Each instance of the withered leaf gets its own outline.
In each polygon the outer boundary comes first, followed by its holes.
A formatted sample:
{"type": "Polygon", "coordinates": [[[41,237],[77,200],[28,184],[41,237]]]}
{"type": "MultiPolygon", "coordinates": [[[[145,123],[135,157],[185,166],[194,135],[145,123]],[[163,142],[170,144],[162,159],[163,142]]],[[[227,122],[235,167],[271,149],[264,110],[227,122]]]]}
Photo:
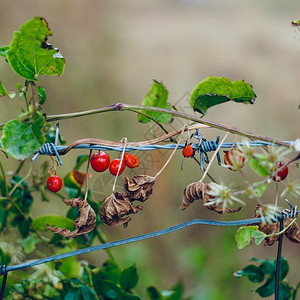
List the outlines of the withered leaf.
{"type": "Polygon", "coordinates": [[[72,207],[77,207],[78,213],[79,213],[79,217],[74,221],[75,230],[71,232],[69,229],[65,228],[55,227],[50,227],[47,223],[47,229],[55,233],[59,233],[61,236],[66,237],[76,237],[89,232],[93,230],[95,226],[96,222],[96,214],[87,201],[80,198],[76,198],[69,200],[65,199],[61,200],[66,204],[72,207]]]}
{"type": "Polygon", "coordinates": [[[214,203],[209,205],[204,205],[207,203],[211,202],[211,200],[215,198],[207,193],[211,190],[208,183],[206,183],[198,181],[187,185],[184,191],[183,196],[182,203],[180,207],[182,211],[188,207],[188,206],[196,200],[203,200],[203,205],[207,208],[216,212],[220,214],[227,213],[233,213],[241,210],[241,207],[234,209],[227,208],[223,209],[221,205],[218,205],[214,203]]]}
{"type": "Polygon", "coordinates": [[[144,208],[140,205],[134,206],[126,199],[124,199],[121,193],[116,192],[105,198],[105,199],[100,207],[99,212],[100,219],[106,224],[110,226],[115,226],[122,225],[126,228],[131,218],[128,214],[135,214],[144,208]]]}
{"type": "Polygon", "coordinates": [[[135,201],[139,201],[143,202],[147,200],[152,193],[154,182],[155,184],[155,177],[153,177],[145,175],[138,175],[140,176],[135,176],[132,178],[124,177],[124,189],[122,194],[123,198],[131,202],[135,201]]]}
{"type": "MultiPolygon", "coordinates": [[[[271,222],[263,222],[256,224],[259,226],[259,230],[264,233],[268,235],[276,234],[279,233],[280,229],[280,223],[278,222],[273,223],[271,222]]],[[[298,225],[295,221],[284,233],[285,235],[291,242],[296,243],[300,243],[300,234],[298,225]]],[[[279,240],[279,235],[272,235],[274,236],[267,237],[266,236],[264,245],[267,246],[267,245],[272,246],[275,242],[279,240]]],[[[261,210],[262,206],[258,204],[256,207],[255,213],[255,217],[257,218],[261,217],[260,213],[258,212],[261,210]]],[[[283,224],[284,228],[288,226],[293,220],[293,219],[288,218],[284,220],[283,224]]]]}
{"type": "MultiPolygon", "coordinates": [[[[72,172],[71,170],[71,176],[73,176],[75,181],[82,187],[86,180],[86,173],[83,173],[77,170],[73,170],[72,172]]],[[[89,178],[93,175],[89,174],[88,173],[88,178],[89,178]]]]}

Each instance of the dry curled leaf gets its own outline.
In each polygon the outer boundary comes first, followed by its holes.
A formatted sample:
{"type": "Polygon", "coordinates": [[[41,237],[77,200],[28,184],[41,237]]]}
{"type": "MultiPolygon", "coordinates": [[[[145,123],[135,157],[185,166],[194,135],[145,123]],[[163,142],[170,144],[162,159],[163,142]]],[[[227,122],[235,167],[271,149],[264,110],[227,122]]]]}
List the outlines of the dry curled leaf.
{"type": "Polygon", "coordinates": [[[105,199],[100,207],[99,212],[100,219],[106,224],[110,226],[115,226],[122,225],[126,228],[131,218],[128,214],[135,214],[144,208],[140,205],[134,206],[128,200],[123,198],[122,194],[116,192],[105,198],[105,199]]]}
{"type": "Polygon", "coordinates": [[[241,210],[241,207],[234,209],[227,208],[223,209],[221,205],[218,205],[214,203],[209,205],[204,205],[207,203],[211,202],[211,200],[215,198],[207,193],[211,190],[208,183],[201,182],[199,181],[190,184],[186,186],[186,187],[183,194],[183,200],[181,206],[180,205],[181,211],[185,209],[192,203],[196,200],[203,200],[203,205],[207,208],[216,212],[220,214],[227,213],[233,213],[241,210]]]}
{"type": "MultiPolygon", "coordinates": [[[[257,224],[259,226],[259,230],[267,235],[273,235],[268,237],[267,238],[266,236],[264,245],[267,246],[267,245],[271,246],[272,245],[277,241],[279,240],[279,236],[278,234],[280,230],[280,223],[278,222],[273,223],[269,222],[262,222],[257,224]]],[[[284,231],[285,236],[292,242],[295,243],[300,243],[300,234],[298,225],[295,221],[286,231],[284,231]]],[[[257,204],[255,212],[255,217],[257,218],[261,217],[260,213],[262,206],[257,204]]],[[[283,224],[285,229],[288,225],[294,220],[289,218],[288,218],[286,219],[285,219],[283,224]]]]}
{"type": "Polygon", "coordinates": [[[70,200],[65,199],[61,200],[66,204],[72,207],[77,207],[78,213],[79,213],[79,217],[74,221],[75,230],[71,232],[69,229],[65,228],[55,227],[50,227],[47,223],[47,229],[55,233],[57,233],[64,237],[76,237],[89,232],[93,230],[95,226],[96,222],[96,214],[87,201],[80,198],[75,198],[70,200]]]}
{"type": "Polygon", "coordinates": [[[124,185],[124,189],[122,194],[123,198],[131,202],[135,201],[139,201],[143,202],[147,200],[152,193],[153,186],[155,182],[155,177],[153,177],[145,175],[138,175],[140,176],[135,176],[132,178],[124,177],[125,182],[124,185]]]}

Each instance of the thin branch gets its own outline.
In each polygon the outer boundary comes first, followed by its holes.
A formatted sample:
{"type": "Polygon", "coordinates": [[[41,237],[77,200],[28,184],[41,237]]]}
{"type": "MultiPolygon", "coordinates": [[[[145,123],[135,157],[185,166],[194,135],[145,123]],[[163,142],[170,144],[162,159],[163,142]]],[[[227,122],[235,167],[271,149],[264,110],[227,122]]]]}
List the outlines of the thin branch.
{"type": "Polygon", "coordinates": [[[132,111],[136,113],[142,111],[151,111],[170,114],[170,115],[191,121],[207,125],[220,130],[229,132],[233,133],[250,138],[254,138],[258,140],[265,141],[279,145],[290,147],[289,143],[283,141],[260,135],[244,131],[227,125],[204,119],[205,118],[195,117],[191,115],[176,111],[169,110],[157,107],[146,106],[138,105],[133,105],[121,103],[118,103],[113,105],[105,107],[89,110],[78,112],[64,114],[52,115],[47,116],[46,120],[49,122],[57,121],[67,119],[95,114],[112,111],[126,111],[124,110],[132,111]]]}

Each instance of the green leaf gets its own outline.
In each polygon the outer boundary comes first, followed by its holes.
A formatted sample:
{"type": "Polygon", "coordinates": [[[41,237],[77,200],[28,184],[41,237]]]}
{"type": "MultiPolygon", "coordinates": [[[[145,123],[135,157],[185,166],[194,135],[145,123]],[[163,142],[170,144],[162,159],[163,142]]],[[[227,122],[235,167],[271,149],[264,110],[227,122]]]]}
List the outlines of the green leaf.
{"type": "Polygon", "coordinates": [[[0,79],[0,97],[4,96],[8,96],[8,93],[6,89],[3,85],[2,81],[0,79]]]}
{"type": "MultiPolygon", "coordinates": [[[[260,184],[254,189],[257,196],[260,197],[262,196],[268,185],[267,183],[262,183],[264,184],[260,184]]],[[[255,182],[253,185],[255,186],[255,182]]]]}
{"type": "Polygon", "coordinates": [[[44,145],[45,139],[42,129],[45,123],[44,117],[38,112],[34,118],[32,123],[22,122],[17,119],[9,121],[6,123],[3,129],[3,134],[1,140],[3,150],[16,159],[20,159],[23,160],[30,156],[42,146],[44,145]]]}
{"type": "Polygon", "coordinates": [[[131,294],[123,294],[122,299],[123,300],[142,300],[141,298],[135,295],[131,294]]]}
{"type": "MultiPolygon", "coordinates": [[[[287,275],[289,271],[289,266],[287,261],[286,258],[282,257],[281,256],[280,267],[280,280],[283,280],[287,275]]],[[[276,264],[276,261],[274,261],[274,264],[276,264]]]]}
{"type": "Polygon", "coordinates": [[[241,227],[237,230],[236,237],[236,241],[238,249],[242,249],[246,246],[251,244],[251,239],[254,238],[256,246],[257,245],[258,245],[262,242],[266,235],[258,230],[259,227],[256,225],[254,226],[245,226],[241,227]]]}
{"type": "Polygon", "coordinates": [[[42,231],[46,231],[47,230],[46,225],[49,224],[52,228],[53,226],[70,229],[72,230],[74,226],[74,222],[73,220],[66,217],[64,217],[56,215],[44,215],[36,218],[32,223],[35,228],[42,231]]]}
{"type": "Polygon", "coordinates": [[[292,288],[286,283],[281,283],[279,286],[279,299],[282,300],[290,300],[292,295],[292,288]]]}
{"type": "Polygon", "coordinates": [[[190,98],[190,104],[193,109],[198,112],[205,114],[207,110],[211,107],[231,100],[235,102],[247,104],[253,104],[255,100],[256,96],[251,85],[247,83],[242,80],[231,82],[228,78],[220,77],[209,76],[198,84],[193,91],[190,98]]]}
{"type": "Polygon", "coordinates": [[[96,295],[94,291],[88,286],[87,285],[83,285],[81,288],[81,290],[82,296],[84,300],[92,300],[96,299],[96,295]]]}
{"type": "Polygon", "coordinates": [[[265,276],[264,272],[257,266],[255,265],[249,265],[244,268],[243,269],[236,272],[234,274],[235,277],[239,278],[243,276],[247,276],[247,277],[250,281],[255,283],[259,283],[263,281],[265,276]]]}
{"type": "Polygon", "coordinates": [[[117,300],[122,299],[122,292],[120,288],[113,282],[108,280],[102,279],[101,278],[92,276],[93,280],[93,286],[98,296],[103,296],[99,298],[101,299],[110,300],[117,300]]]}
{"type": "Polygon", "coordinates": [[[10,47],[11,46],[8,45],[0,47],[0,56],[6,57],[6,52],[10,47]]]}
{"type": "Polygon", "coordinates": [[[36,76],[45,75],[57,75],[61,76],[63,74],[65,63],[64,59],[58,49],[54,49],[47,41],[48,37],[52,35],[51,31],[46,20],[40,17],[36,17],[24,23],[20,28],[19,31],[15,32],[9,48],[6,52],[7,59],[13,70],[22,77],[28,80],[37,80],[36,76]]]}
{"type": "Polygon", "coordinates": [[[10,257],[9,253],[4,252],[1,248],[1,243],[0,245],[0,257],[1,265],[8,265],[10,263],[11,259],[11,257],[10,257]]]}
{"type": "Polygon", "coordinates": [[[37,89],[39,100],[39,104],[42,105],[46,100],[46,95],[45,88],[41,87],[37,87],[37,89]]]}
{"type": "Polygon", "coordinates": [[[275,280],[272,278],[268,278],[270,279],[267,279],[266,283],[254,291],[256,292],[262,297],[268,297],[272,295],[275,291],[275,280]]]}
{"type": "Polygon", "coordinates": [[[68,292],[64,298],[64,300],[76,300],[81,299],[79,300],[84,299],[80,296],[82,295],[81,290],[81,288],[79,287],[75,287],[77,288],[73,288],[69,291],[68,292]]]}
{"type": "Polygon", "coordinates": [[[6,96],[12,99],[13,98],[17,95],[16,94],[15,92],[8,92],[4,86],[3,85],[2,81],[0,79],[0,97],[6,96]]]}
{"type": "Polygon", "coordinates": [[[155,287],[151,286],[152,287],[148,287],[146,291],[147,296],[152,300],[164,300],[164,297],[163,296],[155,287]]]}
{"type": "Polygon", "coordinates": [[[120,267],[115,262],[111,260],[108,260],[104,262],[101,269],[99,273],[95,274],[95,276],[97,276],[103,279],[109,280],[116,283],[119,283],[121,272],[120,267]]]}
{"type": "Polygon", "coordinates": [[[273,261],[270,261],[261,259],[253,258],[249,261],[256,261],[261,263],[259,267],[265,275],[271,275],[275,274],[276,266],[276,262],[275,265],[273,261]]]}
{"type": "Polygon", "coordinates": [[[18,243],[21,244],[24,249],[24,251],[27,255],[28,254],[32,252],[36,249],[36,243],[37,245],[40,241],[40,240],[35,234],[31,234],[24,239],[18,239],[18,243]]]}
{"type": "MultiPolygon", "coordinates": [[[[164,85],[155,80],[154,79],[152,85],[151,89],[143,100],[142,105],[162,108],[170,110],[174,110],[171,106],[167,104],[168,92],[164,85]]],[[[166,124],[171,122],[173,118],[172,119],[172,115],[165,113],[142,110],[143,113],[148,115],[160,123],[166,124]]],[[[149,122],[152,120],[151,119],[139,113],[138,117],[138,121],[144,123],[149,122]]]]}
{"type": "Polygon", "coordinates": [[[258,160],[254,158],[249,158],[248,163],[250,167],[254,172],[260,176],[265,177],[269,176],[270,175],[270,171],[264,166],[262,165],[261,161],[258,160]]]}
{"type": "Polygon", "coordinates": [[[133,289],[134,289],[138,282],[138,278],[137,269],[135,265],[132,266],[122,271],[120,278],[120,285],[123,290],[127,292],[133,289]]]}
{"type": "Polygon", "coordinates": [[[84,162],[88,161],[89,157],[89,155],[79,155],[77,158],[76,164],[74,168],[74,170],[79,170],[79,169],[84,162]]]}
{"type": "MultiPolygon", "coordinates": [[[[78,276],[80,269],[80,262],[75,258],[77,257],[69,257],[60,261],[59,271],[65,276],[68,278],[70,278],[78,276]]],[[[60,252],[63,253],[65,252],[60,252]]]]}

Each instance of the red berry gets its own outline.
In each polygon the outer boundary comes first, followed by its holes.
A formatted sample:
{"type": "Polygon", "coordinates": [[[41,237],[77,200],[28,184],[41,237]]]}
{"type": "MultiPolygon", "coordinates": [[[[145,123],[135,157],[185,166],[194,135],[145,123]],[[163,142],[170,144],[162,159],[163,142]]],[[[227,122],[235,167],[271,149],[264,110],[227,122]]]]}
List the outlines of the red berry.
{"type": "Polygon", "coordinates": [[[122,164],[121,161],[122,160],[118,158],[113,160],[112,161],[109,167],[109,170],[112,175],[116,176],[121,162],[121,166],[120,168],[119,175],[121,175],[124,170],[126,165],[125,164],[124,160],[123,159],[122,164]]]}
{"type": "Polygon", "coordinates": [[[283,181],[287,176],[288,174],[288,168],[287,166],[283,167],[283,169],[282,167],[284,164],[280,162],[277,162],[276,166],[273,171],[275,172],[277,170],[281,168],[281,170],[276,173],[277,174],[273,176],[272,179],[277,182],[283,181]]]}
{"type": "Polygon", "coordinates": [[[232,149],[225,153],[224,158],[224,162],[226,166],[227,166],[229,170],[236,171],[240,169],[244,166],[245,161],[245,157],[243,155],[242,151],[237,149],[232,149]]]}
{"type": "Polygon", "coordinates": [[[99,151],[99,152],[94,153],[91,158],[91,165],[94,171],[95,170],[97,172],[102,172],[106,170],[109,167],[110,163],[110,157],[107,153],[103,151],[99,151]]]}
{"type": "Polygon", "coordinates": [[[125,153],[124,158],[125,163],[127,167],[131,168],[135,168],[138,167],[139,163],[139,161],[136,155],[129,153],[125,153]]]}
{"type": "Polygon", "coordinates": [[[62,179],[57,175],[52,175],[48,178],[47,183],[47,187],[50,191],[54,192],[58,192],[61,189],[62,185],[62,179]]]}
{"type": "Polygon", "coordinates": [[[187,158],[191,157],[194,153],[193,149],[191,145],[186,145],[182,151],[183,156],[187,158]]]}

